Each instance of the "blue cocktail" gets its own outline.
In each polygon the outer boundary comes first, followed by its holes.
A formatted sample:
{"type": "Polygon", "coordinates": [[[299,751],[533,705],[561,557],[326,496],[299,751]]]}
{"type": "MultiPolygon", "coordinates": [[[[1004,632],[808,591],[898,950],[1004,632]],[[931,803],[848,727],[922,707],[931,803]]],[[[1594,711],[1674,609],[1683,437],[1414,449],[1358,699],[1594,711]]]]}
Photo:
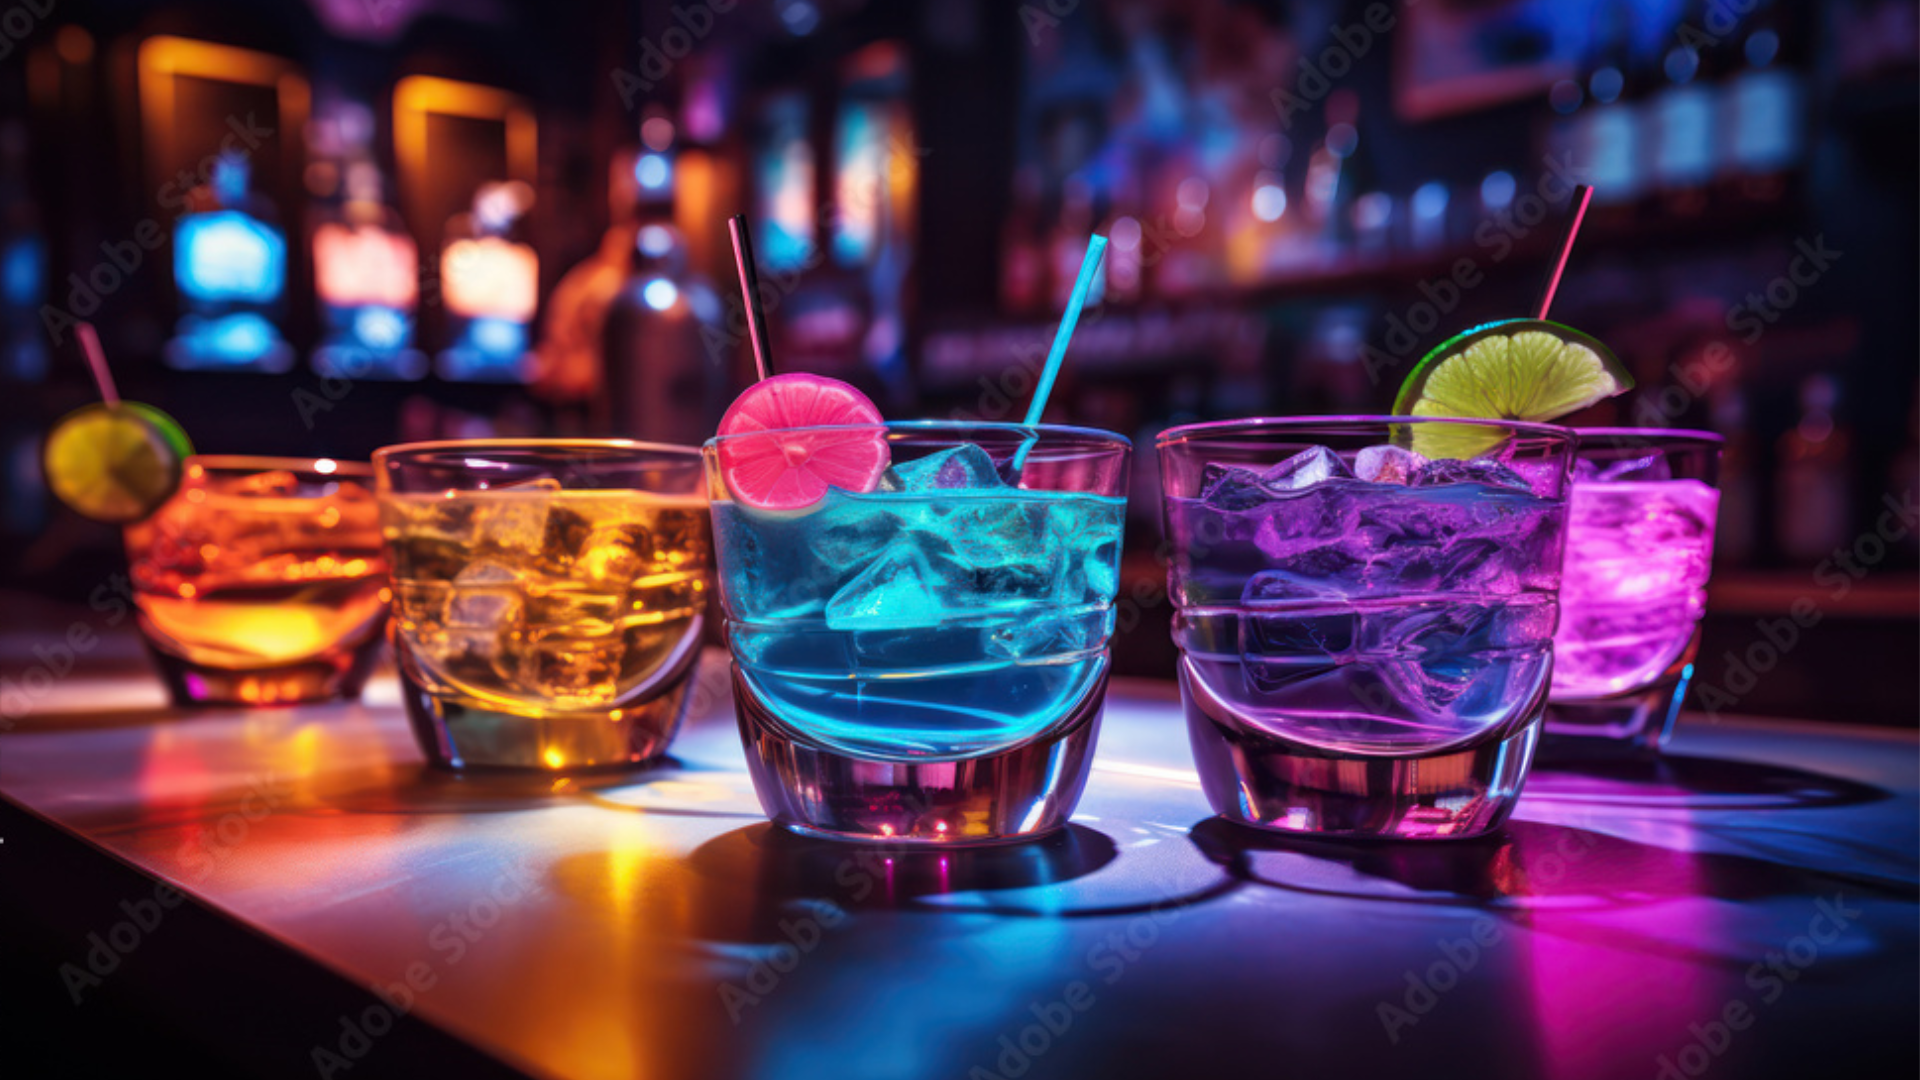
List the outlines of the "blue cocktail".
{"type": "Polygon", "coordinates": [[[1128,443],[1116,435],[1080,429],[926,422],[767,431],[721,437],[706,444],[715,540],[741,724],[757,788],[771,818],[796,829],[852,838],[965,842],[1033,835],[1064,824],[1083,785],[1105,687],[1122,530],[1128,443]],[[795,508],[756,506],[733,489],[743,483],[730,458],[751,456],[734,440],[758,440],[762,454],[826,454],[845,441],[874,440],[887,463],[867,491],[829,485],[814,502],[795,508]]]}

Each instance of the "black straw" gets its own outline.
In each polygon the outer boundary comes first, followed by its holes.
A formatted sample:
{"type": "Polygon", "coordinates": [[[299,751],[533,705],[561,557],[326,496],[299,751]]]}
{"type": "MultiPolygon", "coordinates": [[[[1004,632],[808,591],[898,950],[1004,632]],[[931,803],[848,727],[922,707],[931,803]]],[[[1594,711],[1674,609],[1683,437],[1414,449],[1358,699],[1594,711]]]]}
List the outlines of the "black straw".
{"type": "Polygon", "coordinates": [[[759,281],[748,227],[744,214],[736,214],[728,220],[746,312],[746,318],[758,376],[762,380],[769,378],[774,372],[764,311],[761,304],[758,287],[759,281]]]}

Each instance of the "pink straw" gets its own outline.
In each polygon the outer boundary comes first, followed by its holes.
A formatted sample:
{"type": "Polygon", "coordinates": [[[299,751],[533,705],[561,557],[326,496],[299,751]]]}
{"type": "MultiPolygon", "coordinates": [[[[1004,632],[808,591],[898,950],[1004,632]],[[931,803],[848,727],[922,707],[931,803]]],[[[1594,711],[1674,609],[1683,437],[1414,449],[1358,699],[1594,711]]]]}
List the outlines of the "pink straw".
{"type": "Polygon", "coordinates": [[[1583,184],[1576,187],[1572,197],[1572,211],[1560,244],[1556,262],[1537,306],[1536,319],[1545,321],[1560,283],[1576,237],[1591,199],[1593,187],[1583,184]]]}
{"type": "Polygon", "coordinates": [[[77,322],[76,332],[96,385],[105,404],[109,406],[116,406],[120,400],[95,329],[89,322],[77,322]]]}

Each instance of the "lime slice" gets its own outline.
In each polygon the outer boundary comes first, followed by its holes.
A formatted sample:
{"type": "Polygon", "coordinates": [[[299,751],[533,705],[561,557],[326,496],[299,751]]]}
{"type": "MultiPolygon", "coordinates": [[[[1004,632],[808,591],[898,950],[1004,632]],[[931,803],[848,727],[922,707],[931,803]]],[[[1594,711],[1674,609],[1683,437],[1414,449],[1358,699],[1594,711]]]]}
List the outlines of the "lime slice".
{"type": "Polygon", "coordinates": [[[49,487],[60,500],[88,518],[112,524],[125,524],[145,518],[167,500],[180,485],[184,463],[193,450],[184,431],[172,417],[148,405],[123,401],[115,405],[97,404],[78,409],[60,420],[48,436],[43,451],[43,463],[49,487]]]}
{"type": "MultiPolygon", "coordinates": [[[[1398,415],[1549,422],[1631,389],[1633,378],[1605,345],[1588,335],[1559,324],[1529,318],[1488,323],[1457,336],[1435,348],[1412,370],[1397,396],[1393,412],[1398,415]]],[[[1470,458],[1486,452],[1506,438],[1498,429],[1474,425],[1410,424],[1412,449],[1429,458],[1470,458]]]]}

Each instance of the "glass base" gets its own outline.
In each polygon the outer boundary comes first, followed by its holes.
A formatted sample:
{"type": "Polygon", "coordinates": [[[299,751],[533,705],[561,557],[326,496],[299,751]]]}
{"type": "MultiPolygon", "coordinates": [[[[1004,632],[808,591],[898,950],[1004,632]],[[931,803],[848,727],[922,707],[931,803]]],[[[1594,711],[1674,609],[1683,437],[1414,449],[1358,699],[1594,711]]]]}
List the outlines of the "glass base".
{"type": "Polygon", "coordinates": [[[1025,743],[989,755],[961,760],[905,761],[859,757],[813,743],[773,716],[755,697],[736,664],[733,668],[733,692],[750,774],[764,810],[773,822],[797,833],[829,839],[888,844],[960,846],[1027,840],[1064,827],[1084,790],[1103,706],[1107,679],[1104,672],[1061,722],[1025,743]]]}
{"type": "Polygon", "coordinates": [[[1577,701],[1551,701],[1547,707],[1544,731],[1549,742],[1565,738],[1603,738],[1654,751],[1659,750],[1670,738],[1693,673],[1693,665],[1689,662],[1674,676],[1646,689],[1605,699],[1577,701]]]}
{"type": "Polygon", "coordinates": [[[1429,754],[1341,754],[1276,736],[1242,722],[1188,673],[1183,659],[1181,681],[1190,739],[1203,791],[1215,812],[1227,819],[1271,830],[1312,835],[1401,839],[1456,839],[1485,834],[1502,824],[1516,805],[1538,737],[1544,695],[1521,713],[1522,718],[1472,745],[1429,754]]]}
{"type": "Polygon", "coordinates": [[[490,768],[560,772],[600,769],[627,769],[662,756],[678,731],[690,700],[698,648],[686,649],[682,669],[661,680],[664,687],[654,698],[618,709],[575,713],[555,712],[534,716],[510,712],[454,696],[437,696],[410,677],[405,662],[400,663],[401,696],[418,744],[432,766],[455,770],[490,768]]]}
{"type": "Polygon", "coordinates": [[[243,670],[208,667],[169,654],[142,637],[175,706],[214,705],[274,706],[358,699],[385,637],[376,632],[360,645],[302,663],[243,670]]]}

